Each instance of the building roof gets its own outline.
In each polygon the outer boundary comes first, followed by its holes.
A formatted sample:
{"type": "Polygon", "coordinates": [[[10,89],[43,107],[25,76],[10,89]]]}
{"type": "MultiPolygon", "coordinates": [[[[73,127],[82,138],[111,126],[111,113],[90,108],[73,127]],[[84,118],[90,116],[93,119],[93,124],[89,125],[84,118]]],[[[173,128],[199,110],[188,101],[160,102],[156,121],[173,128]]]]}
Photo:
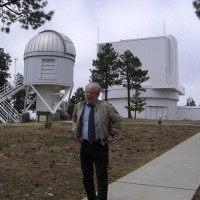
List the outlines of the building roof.
{"type": "Polygon", "coordinates": [[[28,43],[25,48],[24,54],[24,58],[30,57],[33,56],[52,56],[67,57],[71,59],[75,60],[76,52],[75,47],[71,39],[65,35],[62,34],[52,30],[46,30],[41,32],[32,38],[28,43]]]}

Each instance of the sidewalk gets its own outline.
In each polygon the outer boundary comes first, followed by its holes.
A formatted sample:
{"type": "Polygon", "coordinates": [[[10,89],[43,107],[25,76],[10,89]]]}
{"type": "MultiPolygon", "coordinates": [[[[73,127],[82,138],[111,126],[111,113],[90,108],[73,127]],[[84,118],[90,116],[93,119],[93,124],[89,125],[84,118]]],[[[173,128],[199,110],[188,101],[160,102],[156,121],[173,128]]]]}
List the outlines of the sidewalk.
{"type": "MultiPolygon", "coordinates": [[[[110,184],[109,187],[108,200],[192,200],[200,184],[200,132],[194,136],[153,160],[140,168],[110,184]]],[[[86,200],[87,198],[83,199],[86,200]]]]}

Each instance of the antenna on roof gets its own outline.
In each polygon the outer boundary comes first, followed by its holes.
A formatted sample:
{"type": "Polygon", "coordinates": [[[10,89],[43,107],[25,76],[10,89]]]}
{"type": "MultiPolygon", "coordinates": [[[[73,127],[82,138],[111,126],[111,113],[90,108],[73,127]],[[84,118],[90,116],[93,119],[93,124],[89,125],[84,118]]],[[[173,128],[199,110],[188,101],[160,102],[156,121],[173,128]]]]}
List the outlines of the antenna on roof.
{"type": "Polygon", "coordinates": [[[15,71],[14,78],[16,75],[16,66],[18,59],[19,58],[14,58],[15,62],[15,71]]]}
{"type": "Polygon", "coordinates": [[[98,28],[98,45],[99,43],[99,26],[98,28]]]}

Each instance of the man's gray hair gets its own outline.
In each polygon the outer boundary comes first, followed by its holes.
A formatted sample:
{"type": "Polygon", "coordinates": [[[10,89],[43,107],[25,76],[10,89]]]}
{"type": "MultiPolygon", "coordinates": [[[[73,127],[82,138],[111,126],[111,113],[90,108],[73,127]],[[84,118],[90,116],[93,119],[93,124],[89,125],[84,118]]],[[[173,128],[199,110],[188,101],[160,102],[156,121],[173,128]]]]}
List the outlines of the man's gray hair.
{"type": "Polygon", "coordinates": [[[98,84],[100,83],[94,82],[90,82],[90,83],[86,85],[85,89],[85,91],[87,87],[91,85],[95,85],[96,89],[96,92],[99,93],[103,90],[102,89],[100,85],[98,84]]]}

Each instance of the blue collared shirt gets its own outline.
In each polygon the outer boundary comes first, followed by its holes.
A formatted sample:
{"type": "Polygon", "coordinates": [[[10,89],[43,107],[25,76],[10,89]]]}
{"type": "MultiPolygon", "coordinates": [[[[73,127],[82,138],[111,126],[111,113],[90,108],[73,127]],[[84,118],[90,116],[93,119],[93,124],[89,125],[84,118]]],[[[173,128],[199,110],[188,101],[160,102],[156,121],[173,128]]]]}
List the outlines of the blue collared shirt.
{"type": "MultiPolygon", "coordinates": [[[[91,109],[91,107],[86,104],[82,115],[82,129],[81,133],[82,135],[82,139],[89,140],[88,137],[88,125],[89,113],[91,109]]],[[[98,125],[96,112],[94,112],[95,122],[95,140],[98,140],[100,138],[99,135],[99,129],[98,125]]]]}

